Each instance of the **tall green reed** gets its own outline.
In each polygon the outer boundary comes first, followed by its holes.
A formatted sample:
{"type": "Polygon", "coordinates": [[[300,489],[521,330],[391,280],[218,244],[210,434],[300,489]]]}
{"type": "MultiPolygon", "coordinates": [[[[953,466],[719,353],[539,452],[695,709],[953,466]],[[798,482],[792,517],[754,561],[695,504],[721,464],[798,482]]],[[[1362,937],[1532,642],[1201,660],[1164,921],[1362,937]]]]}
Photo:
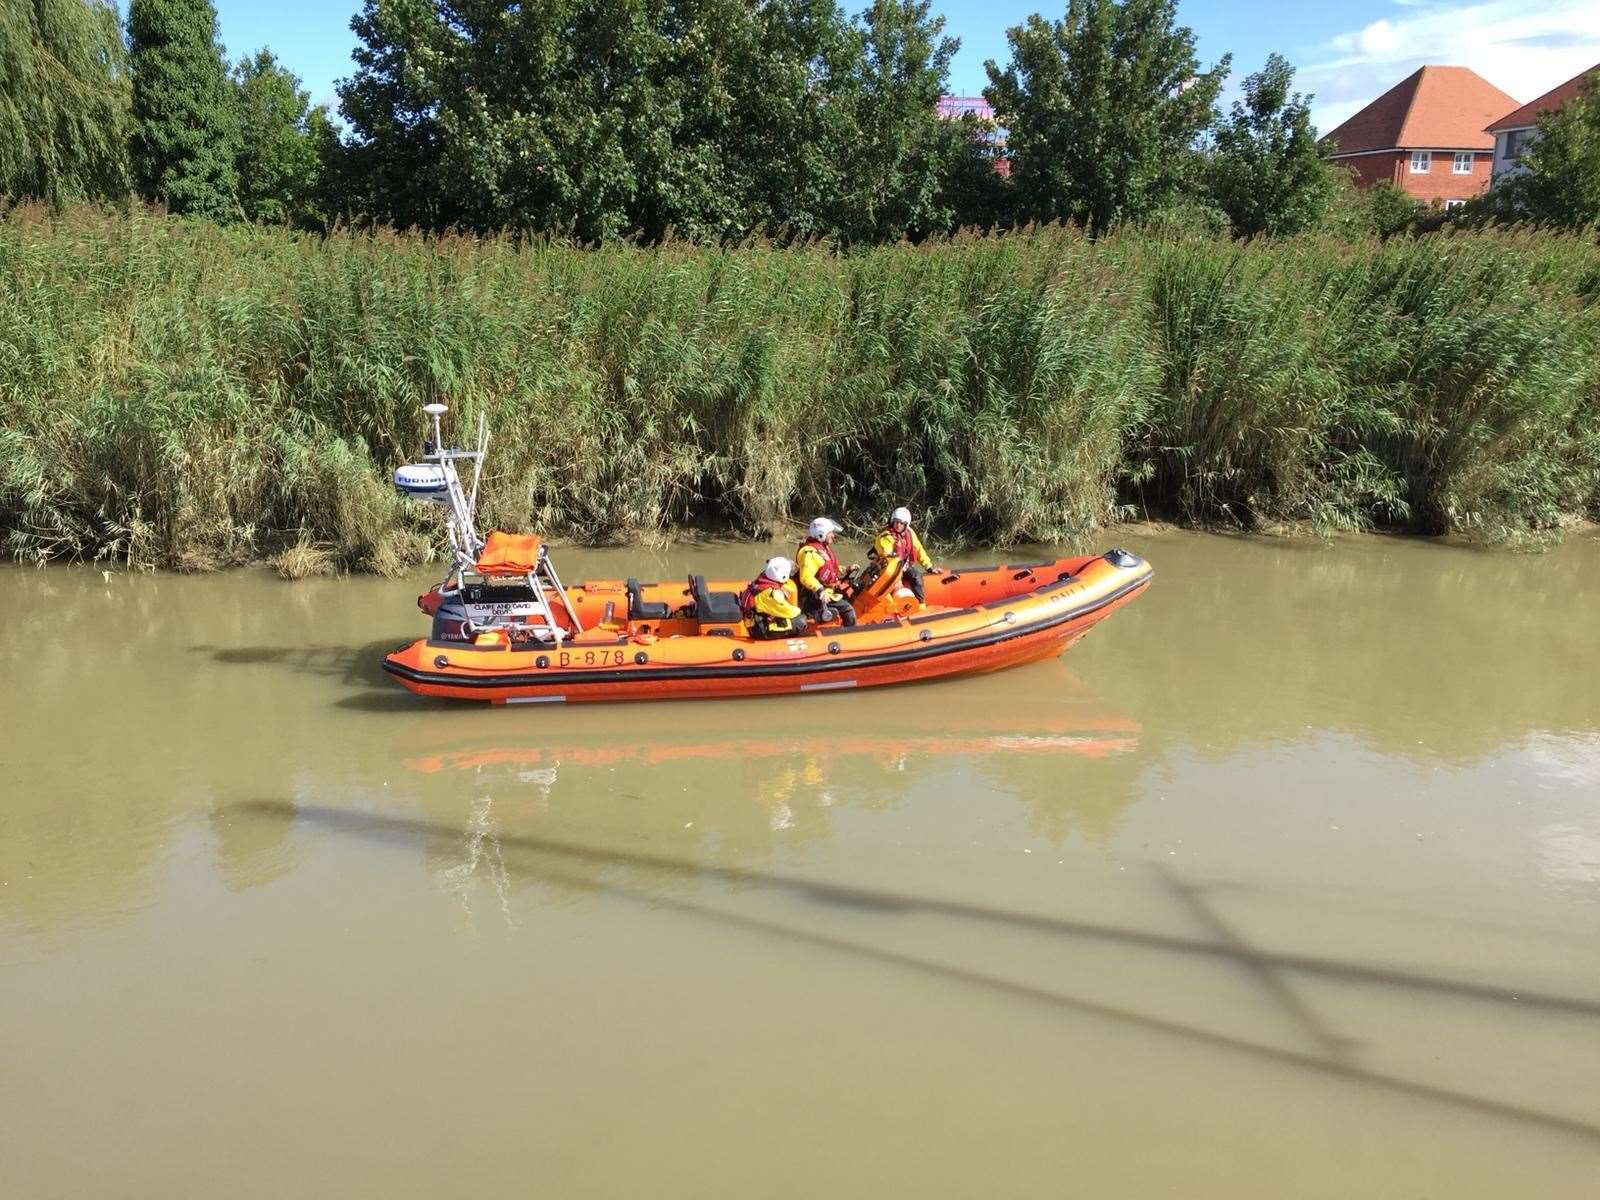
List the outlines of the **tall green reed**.
{"type": "Polygon", "coordinates": [[[903,502],[941,533],[993,540],[1083,539],[1130,509],[1195,523],[1307,521],[1327,529],[1386,524],[1504,536],[1557,524],[1600,505],[1600,250],[1575,239],[1517,232],[1351,244],[1313,239],[1242,244],[1129,230],[1095,242],[1058,227],[841,253],[820,245],[584,249],[558,242],[215,229],[137,210],[127,216],[17,208],[0,219],[0,533],[16,557],[115,558],[130,564],[202,569],[300,548],[296,562],[395,573],[427,554],[437,529],[393,496],[387,473],[421,443],[423,402],[448,400],[465,430],[486,419],[495,437],[482,499],[485,522],[592,540],[655,536],[680,525],[768,531],[823,511],[866,527],[903,502]]]}

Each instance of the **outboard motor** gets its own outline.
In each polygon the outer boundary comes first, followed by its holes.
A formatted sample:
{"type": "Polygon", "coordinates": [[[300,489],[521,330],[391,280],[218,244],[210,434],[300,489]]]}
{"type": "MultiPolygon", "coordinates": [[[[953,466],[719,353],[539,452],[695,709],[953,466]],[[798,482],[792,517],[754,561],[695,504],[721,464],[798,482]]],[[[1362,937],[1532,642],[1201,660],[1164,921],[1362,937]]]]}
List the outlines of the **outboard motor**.
{"type": "Polygon", "coordinates": [[[441,597],[441,602],[432,614],[432,627],[430,638],[434,641],[459,641],[467,644],[471,641],[472,625],[458,592],[441,597]]]}

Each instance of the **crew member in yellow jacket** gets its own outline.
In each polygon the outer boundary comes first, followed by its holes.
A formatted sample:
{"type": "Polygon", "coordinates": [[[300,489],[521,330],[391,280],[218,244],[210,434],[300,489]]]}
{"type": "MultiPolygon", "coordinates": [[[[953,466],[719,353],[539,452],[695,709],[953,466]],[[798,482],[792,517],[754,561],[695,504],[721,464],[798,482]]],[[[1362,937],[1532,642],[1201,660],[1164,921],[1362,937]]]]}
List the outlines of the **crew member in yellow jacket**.
{"type": "Polygon", "coordinates": [[[857,620],[854,608],[844,594],[844,574],[832,546],[836,534],[842,530],[841,526],[829,518],[819,517],[810,522],[806,539],[795,552],[795,565],[799,586],[798,598],[801,609],[818,624],[825,624],[837,619],[846,627],[854,626],[857,620]]]}
{"type": "Polygon", "coordinates": [[[741,610],[750,624],[752,635],[759,638],[784,638],[801,636],[807,631],[807,622],[800,609],[795,584],[791,577],[793,565],[787,558],[779,556],[769,560],[762,572],[745,588],[740,597],[741,610]]]}
{"type": "Polygon", "coordinates": [[[923,574],[930,571],[937,573],[917,534],[911,526],[911,514],[908,508],[900,507],[894,510],[887,524],[875,540],[871,553],[881,570],[889,571],[897,561],[902,567],[900,581],[909,588],[919,603],[925,603],[923,574]]]}

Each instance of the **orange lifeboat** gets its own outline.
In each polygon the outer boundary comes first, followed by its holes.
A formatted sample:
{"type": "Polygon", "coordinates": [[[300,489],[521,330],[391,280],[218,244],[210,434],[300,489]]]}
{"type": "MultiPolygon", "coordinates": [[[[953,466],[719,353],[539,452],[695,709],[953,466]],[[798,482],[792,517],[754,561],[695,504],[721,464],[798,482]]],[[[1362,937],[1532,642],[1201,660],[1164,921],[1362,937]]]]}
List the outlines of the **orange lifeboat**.
{"type": "MultiPolygon", "coordinates": [[[[736,597],[742,582],[708,582],[698,575],[681,584],[598,581],[565,588],[570,616],[557,610],[557,637],[543,624],[478,628],[454,614],[449,590],[442,587],[420,597],[419,605],[434,616],[434,634],[388,654],[383,667],[411,690],[424,695],[504,703],[552,703],[609,700],[727,697],[833,691],[991,671],[1059,655],[1099,622],[1143,591],[1152,579],[1150,564],[1123,550],[1101,555],[953,570],[925,580],[926,606],[888,590],[853,628],[820,625],[793,639],[757,640],[740,616],[736,597]]],[[[474,606],[510,612],[526,590],[485,581],[463,585],[474,606]]]]}
{"type": "Polygon", "coordinates": [[[445,580],[418,599],[433,621],[431,634],[386,656],[383,667],[409,689],[422,695],[503,703],[537,703],[748,696],[844,690],[991,671],[1058,655],[1096,624],[1146,589],[1153,574],[1147,562],[1121,549],[1099,555],[954,570],[926,578],[924,605],[900,585],[895,561],[852,597],[860,620],[853,628],[822,624],[788,639],[755,639],[737,600],[743,584],[690,576],[684,584],[600,580],[565,588],[538,537],[495,532],[480,538],[473,521],[478,484],[489,438],[481,421],[475,450],[446,449],[442,437],[443,403],[424,407],[434,429],[421,463],[396,470],[398,491],[420,503],[444,505],[452,568],[445,580]],[[458,474],[457,463],[472,467],[470,485],[458,474]]]}

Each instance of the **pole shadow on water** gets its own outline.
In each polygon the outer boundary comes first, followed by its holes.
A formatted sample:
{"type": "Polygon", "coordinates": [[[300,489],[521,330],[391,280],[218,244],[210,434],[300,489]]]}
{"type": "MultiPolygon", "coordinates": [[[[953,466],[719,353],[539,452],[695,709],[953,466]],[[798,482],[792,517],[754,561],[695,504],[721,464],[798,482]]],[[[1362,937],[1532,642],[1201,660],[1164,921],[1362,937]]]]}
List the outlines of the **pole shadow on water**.
{"type": "MultiPolygon", "coordinates": [[[[772,935],[1065,1010],[1098,1017],[1333,1078],[1527,1123],[1600,1144],[1600,1128],[1584,1121],[1366,1069],[1351,1061],[1350,1045],[1330,1036],[1273,973],[1282,971],[1425,994],[1435,994],[1590,1018],[1600,1017],[1600,1001],[1432,977],[1367,964],[1254,949],[1230,932],[1215,942],[811,880],[782,874],[690,863],[666,857],[613,850],[522,835],[500,835],[501,850],[577,864],[648,869],[684,877],[723,880],[786,893],[816,903],[884,914],[926,913],[995,923],[1071,939],[1166,951],[1185,956],[1233,963],[1268,990],[1317,1041],[1318,1054],[1285,1050],[1064,993],[756,917],[729,912],[639,888],[597,881],[549,864],[507,860],[507,868],[530,878],[592,889],[656,909],[665,908],[739,929],[772,935]]],[[[387,844],[408,845],[417,838],[453,836],[462,832],[449,824],[263,799],[232,805],[232,811],[260,819],[303,822],[387,844]]],[[[1190,907],[1195,889],[1163,873],[1167,886],[1188,887],[1190,907]]]]}
{"type": "Polygon", "coordinates": [[[194,653],[206,654],[220,664],[236,666],[277,666],[303,674],[311,674],[336,679],[353,686],[378,686],[386,680],[380,664],[383,657],[406,641],[402,638],[385,638],[356,647],[343,643],[320,645],[263,646],[220,646],[196,643],[187,648],[194,653]]]}
{"type": "Polygon", "coordinates": [[[347,644],[280,646],[222,646],[199,644],[189,646],[191,652],[209,655],[217,663],[231,666],[254,667],[268,666],[340,681],[353,691],[332,702],[338,707],[361,711],[389,713],[400,711],[414,711],[420,703],[448,703],[416,696],[395,685],[382,669],[382,660],[387,654],[408,642],[405,637],[395,636],[352,647],[347,644]]]}

